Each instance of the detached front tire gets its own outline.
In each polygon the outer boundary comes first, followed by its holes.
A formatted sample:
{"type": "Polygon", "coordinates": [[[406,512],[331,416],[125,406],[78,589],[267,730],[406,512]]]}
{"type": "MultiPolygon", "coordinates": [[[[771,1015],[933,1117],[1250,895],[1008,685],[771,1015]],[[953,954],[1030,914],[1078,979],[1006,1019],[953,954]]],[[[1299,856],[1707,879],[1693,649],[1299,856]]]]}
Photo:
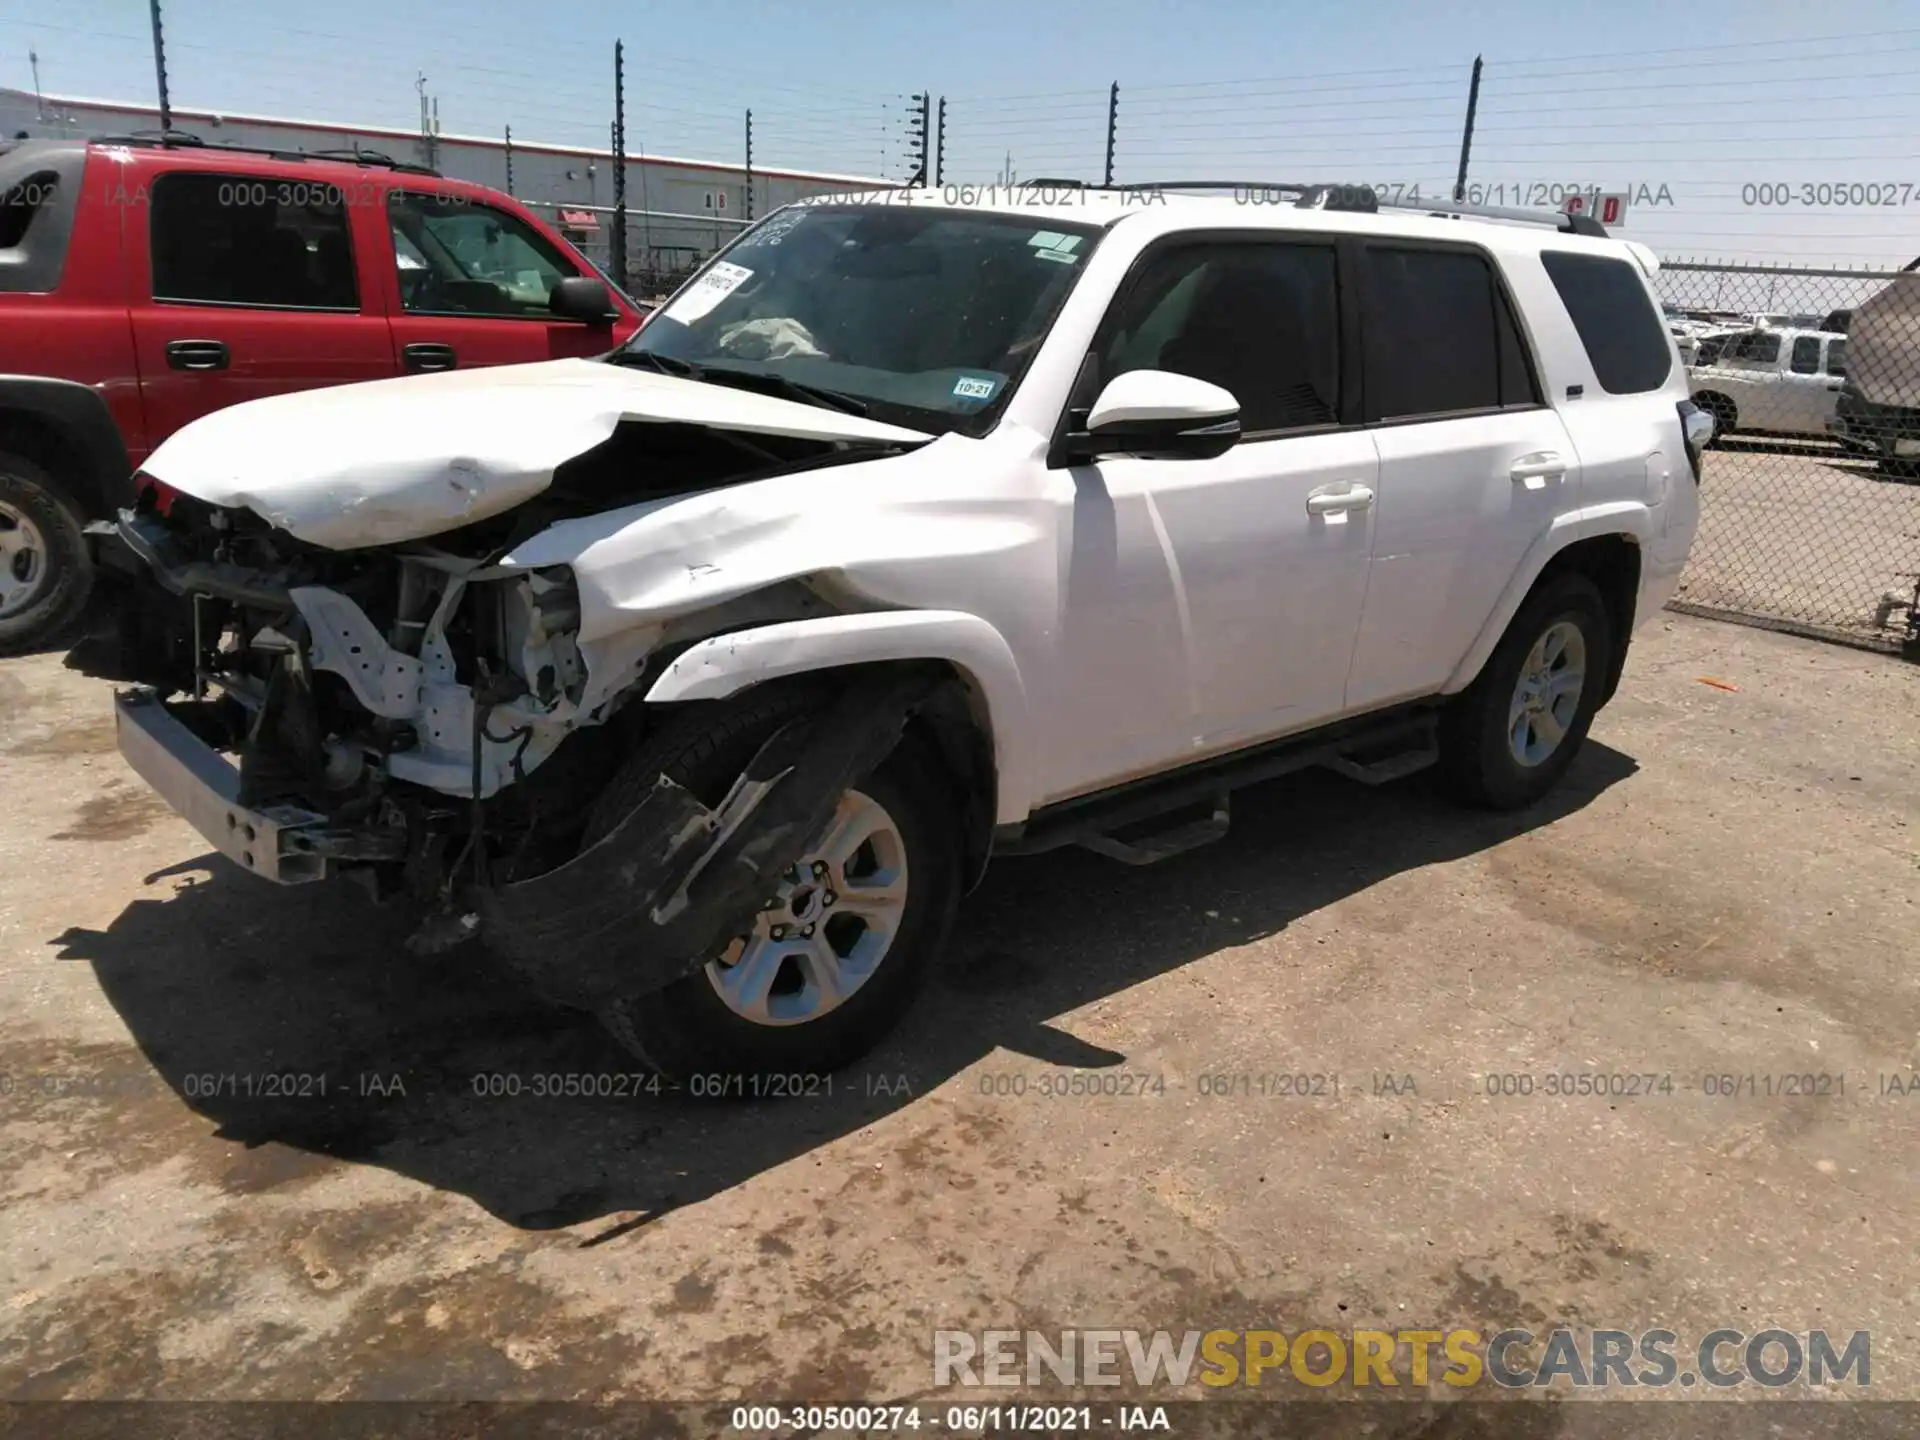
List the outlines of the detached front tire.
{"type": "Polygon", "coordinates": [[[1617,643],[1603,599],[1591,579],[1572,572],[1548,581],[1527,598],[1474,683],[1448,704],[1441,717],[1439,774],[1444,787],[1457,799],[1483,808],[1512,811],[1533,804],[1555,787],[1585,741],[1617,643]]]}
{"type": "Polygon", "coordinates": [[[93,572],[82,529],[84,522],[50,475],[37,464],[17,454],[0,451],[0,656],[38,648],[59,639],[83,614],[93,585],[93,572]]]}
{"type": "MultiPolygon", "coordinates": [[[[873,1048],[892,1030],[912,1003],[946,939],[960,891],[960,857],[944,780],[934,761],[909,737],[878,767],[845,793],[824,841],[779,882],[763,908],[721,954],[670,987],[609,1006],[599,1017],[611,1034],[651,1071],[675,1081],[712,1076],[714,1094],[738,1094],[736,1078],[822,1075],[842,1068],[873,1048]]],[[[625,764],[596,807],[585,837],[589,844],[616,824],[662,773],[715,806],[766,739],[808,708],[804,698],[789,696],[729,702],[682,717],[647,742],[625,764]]]]}

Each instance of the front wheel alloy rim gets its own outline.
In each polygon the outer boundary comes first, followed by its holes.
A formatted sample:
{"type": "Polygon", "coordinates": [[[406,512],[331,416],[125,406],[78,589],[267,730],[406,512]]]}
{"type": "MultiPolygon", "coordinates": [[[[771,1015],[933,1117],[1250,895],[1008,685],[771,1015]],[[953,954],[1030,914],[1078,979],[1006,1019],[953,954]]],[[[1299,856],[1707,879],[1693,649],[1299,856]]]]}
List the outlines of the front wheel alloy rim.
{"type": "Polygon", "coordinates": [[[896,821],[879,802],[857,790],[844,794],[820,846],[787,873],[747,934],[735,939],[721,957],[705,966],[706,977],[727,1009],[752,1023],[785,1027],[814,1021],[838,1008],[872,977],[896,941],[905,909],[909,882],[905,845],[896,821]]]}
{"type": "Polygon", "coordinates": [[[11,505],[0,503],[0,618],[25,610],[33,602],[43,583],[47,565],[47,546],[41,531],[26,515],[11,505]]]}
{"type": "Polygon", "coordinates": [[[1523,768],[1539,766],[1558,750],[1572,724],[1583,692],[1587,657],[1585,635],[1574,621],[1559,621],[1548,628],[1535,643],[1522,666],[1510,705],[1508,724],[1509,752],[1523,768]]]}

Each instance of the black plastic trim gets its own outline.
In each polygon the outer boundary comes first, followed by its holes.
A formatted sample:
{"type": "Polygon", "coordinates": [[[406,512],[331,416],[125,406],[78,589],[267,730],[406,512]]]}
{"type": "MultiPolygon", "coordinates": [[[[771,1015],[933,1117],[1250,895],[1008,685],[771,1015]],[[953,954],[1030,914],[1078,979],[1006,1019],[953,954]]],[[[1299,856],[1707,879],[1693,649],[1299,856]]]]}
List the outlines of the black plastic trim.
{"type": "Polygon", "coordinates": [[[1405,744],[1407,748],[1432,744],[1439,700],[1426,700],[1350,718],[1043,807],[1023,824],[996,828],[993,853],[997,856],[1038,854],[1176,810],[1220,794],[1316,766],[1357,748],[1405,744]]]}

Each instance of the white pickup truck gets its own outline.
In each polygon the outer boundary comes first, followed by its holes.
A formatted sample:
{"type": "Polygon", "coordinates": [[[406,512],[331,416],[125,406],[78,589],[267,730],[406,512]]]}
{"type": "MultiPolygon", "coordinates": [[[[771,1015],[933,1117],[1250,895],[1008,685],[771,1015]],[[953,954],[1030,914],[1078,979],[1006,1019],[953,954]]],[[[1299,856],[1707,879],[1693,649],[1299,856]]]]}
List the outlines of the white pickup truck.
{"type": "Polygon", "coordinates": [[[1700,340],[1690,370],[1694,403],[1714,421],[1714,439],[1736,432],[1764,435],[1827,437],[1847,370],[1847,334],[1791,328],[1757,328],[1700,340]]]}

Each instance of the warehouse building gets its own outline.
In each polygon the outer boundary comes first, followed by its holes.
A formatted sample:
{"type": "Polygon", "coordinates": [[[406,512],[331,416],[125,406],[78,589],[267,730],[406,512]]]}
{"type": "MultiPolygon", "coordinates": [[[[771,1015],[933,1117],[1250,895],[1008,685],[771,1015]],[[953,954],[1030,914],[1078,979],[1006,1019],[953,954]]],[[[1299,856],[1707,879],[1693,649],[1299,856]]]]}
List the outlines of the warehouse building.
{"type": "MultiPolygon", "coordinates": [[[[613,151],[555,145],[503,135],[492,138],[258,116],[174,106],[172,126],[206,141],[295,152],[360,149],[380,152],[395,160],[430,166],[445,175],[507,191],[554,223],[598,264],[608,265],[615,195],[613,151]]],[[[630,153],[626,158],[628,288],[639,294],[656,293],[719,248],[746,223],[798,198],[897,184],[872,177],[781,169],[747,171],[742,164],[630,153]]],[[[44,95],[0,87],[0,136],[66,138],[158,132],[160,111],[154,106],[44,95]]]]}

